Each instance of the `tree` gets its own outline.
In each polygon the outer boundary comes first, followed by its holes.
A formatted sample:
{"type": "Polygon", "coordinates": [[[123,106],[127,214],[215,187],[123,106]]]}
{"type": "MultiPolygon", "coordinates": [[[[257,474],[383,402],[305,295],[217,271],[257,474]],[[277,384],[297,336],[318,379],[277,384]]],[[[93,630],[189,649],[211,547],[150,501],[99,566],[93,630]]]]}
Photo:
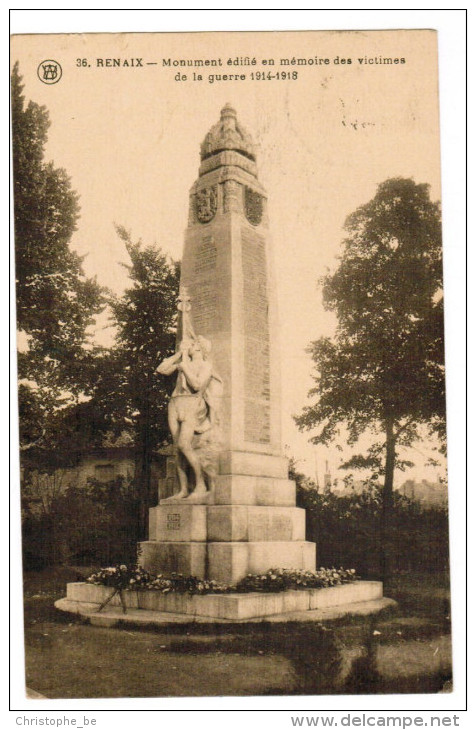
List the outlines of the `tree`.
{"type": "Polygon", "coordinates": [[[142,537],[146,536],[148,512],[152,497],[151,464],[153,453],[158,444],[166,442],[169,437],[167,421],[167,404],[173,383],[154,372],[161,360],[174,353],[177,321],[176,303],[179,285],[179,265],[168,258],[159,248],[132,242],[130,235],[123,227],[117,227],[118,234],[124,242],[132,263],[127,267],[132,284],[121,297],[111,296],[109,302],[112,313],[112,323],[116,328],[116,343],[98,362],[94,400],[97,408],[101,409],[110,430],[118,434],[125,429],[132,432],[136,456],[134,479],[139,503],[139,530],[142,537]]]}
{"type": "Polygon", "coordinates": [[[26,106],[17,62],[14,67],[11,82],[12,104],[12,130],[17,311],[18,328],[23,346],[18,359],[19,377],[24,386],[20,389],[20,408],[23,418],[22,426],[23,446],[29,446],[45,436],[48,418],[87,390],[90,384],[89,367],[94,354],[89,341],[89,328],[104,305],[101,288],[95,280],[84,276],[81,257],[70,248],[70,239],[76,229],[79,215],[78,195],[71,187],[70,179],[64,170],[44,161],[44,154],[50,120],[46,108],[30,101],[26,106]],[[41,413],[41,428],[35,419],[41,413]]]}
{"type": "Polygon", "coordinates": [[[308,395],[316,400],[295,420],[301,429],[319,428],[312,442],[326,444],[336,438],[342,423],[348,428],[348,444],[355,444],[362,434],[369,431],[380,437],[365,455],[357,454],[344,465],[348,467],[371,467],[378,470],[384,478],[382,498],[381,542],[381,568],[383,580],[389,573],[387,537],[392,516],[394,469],[406,465],[398,459],[398,447],[411,445],[419,436],[419,428],[424,424],[440,436],[444,435],[445,409],[441,226],[439,204],[430,200],[428,184],[417,184],[411,179],[394,178],[380,184],[375,197],[348,217],[345,224],[347,234],[337,270],[322,279],[324,306],[336,313],[338,323],[334,338],[323,337],[312,343],[309,350],[315,364],[315,386],[308,395]]]}

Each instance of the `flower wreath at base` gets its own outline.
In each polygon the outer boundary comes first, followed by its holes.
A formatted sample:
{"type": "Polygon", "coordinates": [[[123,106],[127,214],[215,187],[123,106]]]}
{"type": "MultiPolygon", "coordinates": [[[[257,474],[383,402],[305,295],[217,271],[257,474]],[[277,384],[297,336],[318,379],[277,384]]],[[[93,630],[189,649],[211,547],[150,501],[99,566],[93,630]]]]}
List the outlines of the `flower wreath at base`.
{"type": "Polygon", "coordinates": [[[273,593],[289,590],[330,587],[352,582],[358,579],[355,569],[333,568],[322,567],[315,571],[286,568],[273,568],[262,574],[249,574],[234,585],[221,583],[192,576],[187,576],[177,573],[153,575],[138,565],[121,565],[101,569],[89,576],[86,581],[91,584],[107,586],[115,589],[111,595],[103,602],[98,610],[101,611],[115,595],[119,594],[124,614],[126,609],[122,591],[152,590],[166,594],[171,592],[192,595],[225,594],[252,592],[266,592],[273,593]]]}

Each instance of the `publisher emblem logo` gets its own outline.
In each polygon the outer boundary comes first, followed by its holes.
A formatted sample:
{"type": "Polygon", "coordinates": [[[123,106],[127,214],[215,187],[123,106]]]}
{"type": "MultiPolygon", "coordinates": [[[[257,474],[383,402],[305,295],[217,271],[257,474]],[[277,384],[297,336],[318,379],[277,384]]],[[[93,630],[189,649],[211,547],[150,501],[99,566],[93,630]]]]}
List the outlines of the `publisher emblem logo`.
{"type": "Polygon", "coordinates": [[[57,83],[61,79],[62,73],[62,69],[60,64],[56,61],[49,59],[51,60],[45,60],[40,63],[38,67],[37,72],[39,78],[43,83],[51,85],[57,83]]]}

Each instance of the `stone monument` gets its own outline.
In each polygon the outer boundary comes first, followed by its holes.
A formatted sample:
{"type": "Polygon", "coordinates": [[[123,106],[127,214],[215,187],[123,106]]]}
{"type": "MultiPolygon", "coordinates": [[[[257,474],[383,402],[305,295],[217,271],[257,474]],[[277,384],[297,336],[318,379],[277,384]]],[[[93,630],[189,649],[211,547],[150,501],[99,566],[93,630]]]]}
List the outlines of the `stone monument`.
{"type": "MultiPolygon", "coordinates": [[[[179,322],[176,352],[157,366],[161,376],[175,378],[175,388],[167,406],[174,454],[168,457],[167,473],[159,485],[159,505],[149,511],[149,540],[140,544],[139,563],[153,574],[177,572],[233,585],[249,573],[258,575],[272,568],[315,569],[315,543],[305,542],[305,513],[295,505],[295,484],[288,479],[288,464],[281,451],[280,424],[280,382],[278,348],[278,328],[265,192],[258,180],[254,144],[228,104],[202,143],[199,176],[191,191],[189,223],[186,233],[179,301],[179,322]]],[[[280,620],[319,620],[354,613],[374,613],[395,602],[383,597],[381,582],[358,581],[344,585],[316,589],[195,595],[147,590],[116,591],[110,587],[81,582],[68,584],[66,597],[54,603],[58,609],[83,615],[93,624],[112,627],[123,621],[121,610],[128,609],[127,622],[167,624],[167,615],[174,614],[173,621],[217,621],[280,620]]]]}
{"type": "Polygon", "coordinates": [[[251,137],[238,121],[236,111],[228,103],[201,145],[201,161],[198,178],[190,192],[189,218],[182,262],[179,329],[176,353],[158,366],[158,373],[178,379],[169,404],[169,424],[174,441],[178,490],[150,510],[149,540],[141,544],[140,563],[153,573],[177,572],[234,584],[247,573],[262,573],[273,567],[315,569],[315,543],[305,542],[305,512],[295,506],[295,484],[288,479],[288,463],[282,452],[280,426],[280,380],[276,297],[268,222],[266,193],[258,180],[255,148],[251,137]]]}

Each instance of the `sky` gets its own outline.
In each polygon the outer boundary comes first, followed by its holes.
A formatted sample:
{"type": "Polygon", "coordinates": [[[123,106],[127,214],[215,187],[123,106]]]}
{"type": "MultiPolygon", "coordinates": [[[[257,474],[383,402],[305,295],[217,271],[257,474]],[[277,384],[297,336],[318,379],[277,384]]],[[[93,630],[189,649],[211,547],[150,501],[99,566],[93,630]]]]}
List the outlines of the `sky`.
{"type": "MultiPolygon", "coordinates": [[[[229,101],[257,144],[258,177],[268,192],[270,225],[276,273],[281,344],[283,443],[305,473],[323,480],[326,461],[334,477],[344,456],[332,447],[310,447],[308,433],[298,433],[292,417],[308,403],[312,364],[305,347],[313,340],[333,332],[334,316],[323,309],[317,282],[327,271],[336,269],[346,216],[374,196],[378,184],[389,177],[411,177],[418,183],[430,183],[432,199],[441,199],[436,41],[432,31],[311,33],[217,34],[169,35],[26,36],[14,38],[12,60],[19,60],[26,98],[47,106],[52,121],[45,157],[66,170],[80,196],[81,217],[71,245],[83,256],[85,272],[119,294],[127,284],[127,253],[114,228],[115,222],[130,230],[133,238],[158,245],[176,259],[181,257],[188,207],[188,192],[198,174],[200,142],[229,101]],[[225,66],[208,68],[202,81],[190,80],[194,69],[164,67],[162,59],[221,59],[225,66]],[[46,57],[60,61],[64,76],[54,85],[41,84],[36,68],[46,57]],[[250,72],[262,71],[265,59],[276,59],[271,71],[297,71],[298,79],[250,79],[250,72]],[[99,65],[97,59],[140,57],[149,66],[112,68],[99,65]],[[231,73],[247,74],[246,81],[208,81],[208,74],[231,73]],[[282,57],[313,59],[313,64],[280,66],[282,57]],[[405,63],[383,65],[379,57],[405,58],[405,63]],[[177,72],[188,74],[187,80],[175,81],[177,72]],[[257,58],[254,68],[243,60],[257,58]],[[227,59],[240,61],[226,66],[227,59]]],[[[423,467],[430,451],[425,443],[410,454],[418,467],[400,478],[434,478],[444,470],[423,467]]],[[[112,332],[99,329],[97,339],[108,343],[112,332]]]]}

